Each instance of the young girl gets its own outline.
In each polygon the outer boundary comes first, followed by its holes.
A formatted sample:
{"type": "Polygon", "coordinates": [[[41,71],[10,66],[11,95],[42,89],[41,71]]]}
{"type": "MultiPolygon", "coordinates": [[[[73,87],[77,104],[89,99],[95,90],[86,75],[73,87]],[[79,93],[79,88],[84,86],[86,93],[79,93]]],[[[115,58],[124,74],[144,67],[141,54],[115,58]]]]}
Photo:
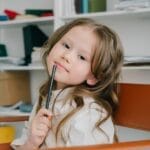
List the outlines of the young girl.
{"type": "Polygon", "coordinates": [[[58,29],[49,39],[45,46],[44,45],[45,51],[43,57],[48,73],[51,76],[53,64],[57,66],[55,75],[51,101],[50,100],[49,109],[45,109],[45,105],[48,93],[48,86],[50,81],[48,80],[41,86],[39,99],[36,103],[31,114],[29,121],[24,130],[22,137],[16,140],[12,144],[13,148],[22,150],[27,149],[33,150],[42,147],[53,147],[83,145],[102,144],[115,142],[115,130],[112,117],[115,108],[118,101],[117,96],[117,83],[121,70],[123,59],[123,50],[122,45],[118,36],[116,33],[106,26],[98,23],[91,19],[81,18],[66,24],[58,29]]]}

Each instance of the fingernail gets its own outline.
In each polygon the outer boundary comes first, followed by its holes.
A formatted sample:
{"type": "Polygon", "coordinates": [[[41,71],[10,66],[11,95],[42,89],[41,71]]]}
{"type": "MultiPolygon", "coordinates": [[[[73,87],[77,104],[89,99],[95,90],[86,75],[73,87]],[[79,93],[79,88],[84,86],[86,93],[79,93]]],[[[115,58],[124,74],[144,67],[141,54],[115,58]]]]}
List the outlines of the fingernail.
{"type": "Polygon", "coordinates": [[[48,116],[48,119],[51,120],[52,116],[48,116]]]}

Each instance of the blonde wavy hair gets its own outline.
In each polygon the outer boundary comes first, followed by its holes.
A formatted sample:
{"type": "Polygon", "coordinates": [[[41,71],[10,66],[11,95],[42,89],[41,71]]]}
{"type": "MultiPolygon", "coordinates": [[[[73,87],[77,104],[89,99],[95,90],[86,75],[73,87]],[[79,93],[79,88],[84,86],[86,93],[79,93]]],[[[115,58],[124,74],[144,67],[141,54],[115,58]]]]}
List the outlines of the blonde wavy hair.
{"type": "MultiPolygon", "coordinates": [[[[77,26],[87,26],[91,28],[93,32],[97,37],[97,44],[95,47],[95,51],[94,55],[92,59],[91,68],[93,74],[97,80],[98,81],[94,86],[90,86],[86,83],[85,82],[75,86],[73,91],[69,96],[72,100],[73,101],[75,102],[77,107],[68,114],[62,119],[57,127],[56,134],[56,140],[57,138],[59,133],[63,127],[64,124],[69,120],[72,115],[78,111],[84,106],[83,95],[87,95],[94,98],[95,99],[95,103],[104,107],[107,112],[107,116],[102,120],[98,120],[95,126],[97,128],[99,128],[100,124],[105,121],[108,117],[112,116],[115,109],[118,103],[118,86],[117,82],[120,76],[122,64],[123,64],[123,47],[118,35],[111,29],[105,25],[98,23],[95,21],[91,19],[87,18],[80,18],[70,22],[69,22],[57,29],[48,40],[43,47],[44,47],[43,61],[46,67],[48,73],[47,65],[46,63],[46,59],[51,50],[58,41],[69,31],[73,28],[77,26]]],[[[48,92],[48,88],[49,78],[41,87],[39,91],[40,95],[39,96],[39,105],[38,110],[41,106],[42,102],[46,97],[48,92]]],[[[54,110],[55,102],[54,102],[53,106],[53,110],[54,110]]]]}

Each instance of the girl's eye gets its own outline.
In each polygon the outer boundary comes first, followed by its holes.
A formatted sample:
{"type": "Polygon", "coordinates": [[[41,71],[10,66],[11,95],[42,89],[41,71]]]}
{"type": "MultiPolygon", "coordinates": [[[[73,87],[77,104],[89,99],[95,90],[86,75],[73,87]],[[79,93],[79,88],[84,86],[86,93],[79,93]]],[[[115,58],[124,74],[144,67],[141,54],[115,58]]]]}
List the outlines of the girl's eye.
{"type": "Polygon", "coordinates": [[[63,43],[63,46],[68,49],[70,49],[70,47],[67,43],[63,43]]]}
{"type": "Polygon", "coordinates": [[[80,55],[79,58],[82,60],[86,60],[84,56],[80,55]]]}

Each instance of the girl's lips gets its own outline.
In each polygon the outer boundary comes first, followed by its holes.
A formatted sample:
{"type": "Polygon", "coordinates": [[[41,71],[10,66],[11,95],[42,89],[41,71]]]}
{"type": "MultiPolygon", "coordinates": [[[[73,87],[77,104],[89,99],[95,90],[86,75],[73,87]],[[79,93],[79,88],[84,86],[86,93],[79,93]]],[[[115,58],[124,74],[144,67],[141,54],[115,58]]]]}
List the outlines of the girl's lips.
{"type": "Polygon", "coordinates": [[[56,62],[55,61],[55,65],[56,63],[58,70],[59,68],[65,70],[66,72],[70,72],[64,67],[65,66],[60,63],[56,62]]]}

